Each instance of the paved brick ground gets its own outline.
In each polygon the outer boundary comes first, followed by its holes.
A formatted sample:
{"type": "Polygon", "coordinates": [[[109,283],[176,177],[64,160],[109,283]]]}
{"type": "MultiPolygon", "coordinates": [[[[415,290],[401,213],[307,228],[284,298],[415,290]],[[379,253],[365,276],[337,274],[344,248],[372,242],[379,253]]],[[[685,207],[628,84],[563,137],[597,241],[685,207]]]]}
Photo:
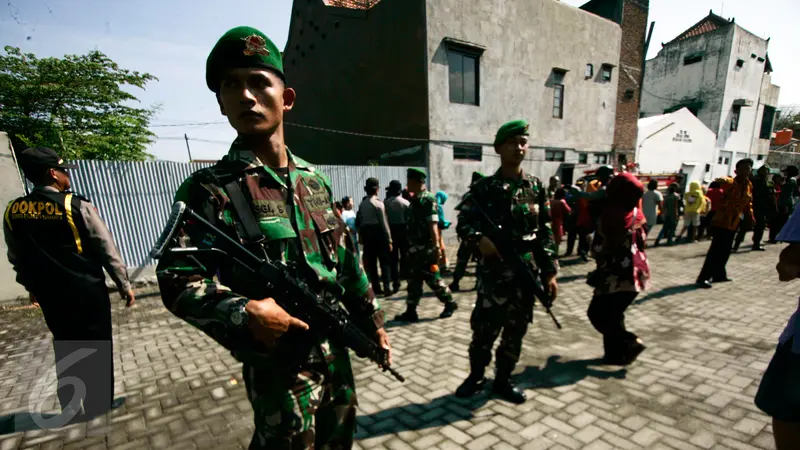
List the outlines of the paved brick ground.
{"type": "MultiPolygon", "coordinates": [[[[567,260],[561,274],[561,293],[555,311],[565,328],[559,332],[540,310],[528,333],[516,375],[530,399],[520,407],[484,395],[465,401],[452,394],[467,373],[467,349],[470,339],[469,320],[474,292],[457,294],[460,309],[451,320],[436,320],[442,305],[428,296],[420,307],[422,323],[390,328],[397,368],[409,379],[402,385],[370,366],[356,361],[360,409],[358,441],[359,448],[420,449],[637,449],[773,449],[770,420],[755,408],[752,399],[780,332],[798,301],[792,285],[778,283],[774,268],[780,246],[772,246],[764,253],[745,252],[732,256],[728,273],[737,280],[708,291],[692,289],[708,243],[650,250],[654,286],[628,311],[628,326],[643,338],[650,348],[629,368],[598,365],[602,343],[584,315],[591,295],[584,276],[592,266],[567,260]]],[[[251,412],[241,380],[240,367],[221,347],[168,313],[156,297],[142,298],[137,309],[114,308],[117,395],[127,396],[127,405],[102,418],[56,430],[33,430],[0,435],[0,450],[39,448],[44,449],[245,448],[252,432],[251,412]]],[[[17,309],[0,312],[0,416],[18,420],[37,406],[29,397],[40,377],[53,373],[50,337],[37,310],[17,309]]],[[[383,301],[390,318],[403,309],[403,294],[383,301]]],[[[55,399],[51,394],[43,403],[45,411],[54,411],[55,399]]],[[[472,286],[470,277],[462,285],[472,286]]]]}

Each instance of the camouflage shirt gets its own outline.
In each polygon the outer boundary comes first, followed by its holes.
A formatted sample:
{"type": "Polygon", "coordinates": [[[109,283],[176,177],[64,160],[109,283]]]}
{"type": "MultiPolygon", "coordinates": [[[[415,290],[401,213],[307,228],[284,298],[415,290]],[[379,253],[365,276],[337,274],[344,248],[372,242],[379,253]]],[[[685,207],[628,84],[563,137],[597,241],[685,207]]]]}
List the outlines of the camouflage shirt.
{"type": "Polygon", "coordinates": [[[474,208],[474,202],[478,201],[482,208],[492,219],[495,224],[510,233],[524,259],[534,261],[539,270],[544,274],[557,273],[558,266],[556,258],[557,250],[554,241],[550,219],[549,204],[547,200],[547,193],[540,180],[523,172],[518,180],[504,179],[498,170],[494,175],[486,177],[473,184],[460,205],[456,208],[459,212],[457,230],[459,237],[468,242],[476,242],[481,238],[484,225],[481,214],[474,208]]]}
{"type": "MultiPolygon", "coordinates": [[[[226,156],[212,168],[199,171],[182,183],[174,200],[180,201],[237,240],[244,234],[231,201],[223,186],[236,179],[266,240],[260,245],[271,261],[294,261],[302,277],[323,291],[345,288],[346,308],[356,322],[368,331],[383,327],[383,315],[360,265],[353,240],[332,201],[332,193],[328,178],[301,159],[289,153],[289,169],[283,172],[267,167],[237,139],[226,156]]],[[[272,354],[253,339],[248,330],[234,325],[230,319],[232,308],[243,305],[250,299],[259,299],[271,296],[271,292],[237,264],[227,263],[212,255],[191,258],[167,255],[158,262],[157,273],[163,302],[174,314],[206,333],[230,351],[239,360],[262,360],[272,354]]],[[[213,244],[214,237],[189,225],[184,228],[181,245],[207,248],[213,244]]],[[[347,354],[323,341],[311,352],[330,361],[337,354],[347,354]]]]}
{"type": "Polygon", "coordinates": [[[426,189],[411,198],[409,207],[406,210],[406,222],[409,246],[416,247],[432,248],[434,245],[430,230],[430,223],[438,223],[438,203],[434,195],[426,189]]]}

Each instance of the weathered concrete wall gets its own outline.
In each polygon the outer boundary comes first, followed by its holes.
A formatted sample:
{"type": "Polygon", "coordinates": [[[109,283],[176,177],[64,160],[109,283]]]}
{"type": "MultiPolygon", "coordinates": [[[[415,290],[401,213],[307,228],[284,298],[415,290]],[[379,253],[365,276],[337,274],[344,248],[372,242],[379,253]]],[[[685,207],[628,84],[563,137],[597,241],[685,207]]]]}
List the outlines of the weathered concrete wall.
{"type": "Polygon", "coordinates": [[[564,151],[567,161],[578,162],[577,151],[610,152],[613,142],[619,69],[620,27],[613,22],[554,0],[485,1],[429,0],[427,6],[429,75],[430,135],[432,142],[429,148],[430,185],[432,190],[444,190],[453,196],[451,208],[457,203],[457,196],[467,190],[473,170],[493,173],[500,163],[491,145],[498,127],[509,119],[524,118],[530,122],[530,141],[532,148],[524,169],[547,180],[564,162],[544,162],[544,147],[564,151]],[[445,38],[457,39],[485,47],[479,63],[479,106],[450,103],[445,38]],[[564,78],[565,94],[563,119],[553,118],[552,70],[556,67],[569,70],[564,78]],[[482,162],[453,160],[451,147],[447,142],[469,143],[483,146],[482,162]],[[600,82],[601,64],[614,64],[612,81],[600,82]],[[588,79],[584,76],[587,63],[594,65],[594,76],[588,79]]]}
{"type": "Polygon", "coordinates": [[[758,117],[753,136],[752,153],[756,159],[760,158],[764,161],[769,153],[771,139],[762,139],[760,136],[761,126],[763,122],[765,107],[770,106],[777,108],[779,100],[780,90],[781,88],[771,83],[771,74],[765,72],[762,79],[761,93],[758,108],[758,117]]]}
{"type": "MultiPolygon", "coordinates": [[[[5,132],[0,132],[0,204],[5,212],[6,205],[15,199],[25,195],[19,171],[12,155],[10,140],[5,132]]],[[[16,282],[16,274],[6,256],[8,249],[3,238],[0,242],[0,305],[18,303],[20,298],[27,298],[27,292],[21,285],[16,282]]]]}
{"type": "Polygon", "coordinates": [[[739,26],[734,26],[734,31],[723,100],[717,145],[718,149],[746,154],[750,153],[753,139],[758,137],[760,130],[762,109],[758,106],[764,73],[764,62],[759,62],[757,58],[765,58],[767,50],[767,42],[759,37],[750,33],[739,26]],[[745,99],[753,104],[749,106],[742,106],[737,131],[731,131],[730,127],[734,102],[738,99],[745,99]],[[745,62],[742,68],[736,67],[737,59],[741,59],[745,62]]]}
{"type": "Polygon", "coordinates": [[[725,83],[731,63],[730,53],[734,30],[734,26],[729,26],[702,35],[671,43],[662,49],[656,57],[646,62],[644,86],[642,96],[641,110],[645,117],[663,114],[664,110],[687,100],[696,100],[704,102],[698,113],[698,117],[712,131],[718,132],[720,128],[720,112],[722,108],[725,83]],[[684,66],[684,57],[695,52],[704,52],[703,61],[684,66]]]}
{"type": "MultiPolygon", "coordinates": [[[[284,62],[288,85],[296,89],[298,95],[295,108],[284,117],[289,122],[337,130],[383,135],[424,139],[428,137],[427,86],[425,50],[425,10],[423,0],[382,1],[366,11],[326,6],[322,0],[296,0],[293,5],[289,35],[284,54],[284,62]]],[[[416,141],[378,139],[286,126],[287,144],[301,156],[317,164],[363,164],[383,153],[418,145],[416,141]]]]}

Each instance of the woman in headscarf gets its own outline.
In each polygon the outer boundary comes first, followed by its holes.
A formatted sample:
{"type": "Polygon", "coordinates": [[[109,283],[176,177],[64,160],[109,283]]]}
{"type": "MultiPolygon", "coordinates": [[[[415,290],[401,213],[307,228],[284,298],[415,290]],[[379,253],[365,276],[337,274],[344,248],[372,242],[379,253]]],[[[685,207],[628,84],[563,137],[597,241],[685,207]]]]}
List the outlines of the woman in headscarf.
{"type": "Polygon", "coordinates": [[[439,262],[439,267],[442,272],[449,272],[448,261],[446,250],[444,243],[442,231],[449,228],[452,222],[446,221],[444,213],[443,206],[446,202],[448,198],[448,194],[443,191],[438,191],[435,195],[437,202],[439,237],[439,247],[440,251],[439,262]]]}
{"type": "Polygon", "coordinates": [[[640,181],[630,173],[622,173],[612,179],[607,186],[607,207],[600,217],[592,246],[592,251],[598,268],[589,275],[587,282],[594,287],[594,295],[589,306],[588,315],[592,324],[603,336],[605,353],[604,360],[607,364],[626,365],[632,363],[645,348],[640,339],[625,328],[624,312],[640,292],[649,287],[650,271],[645,253],[646,239],[646,219],[641,209],[641,200],[644,190],[640,181]]]}

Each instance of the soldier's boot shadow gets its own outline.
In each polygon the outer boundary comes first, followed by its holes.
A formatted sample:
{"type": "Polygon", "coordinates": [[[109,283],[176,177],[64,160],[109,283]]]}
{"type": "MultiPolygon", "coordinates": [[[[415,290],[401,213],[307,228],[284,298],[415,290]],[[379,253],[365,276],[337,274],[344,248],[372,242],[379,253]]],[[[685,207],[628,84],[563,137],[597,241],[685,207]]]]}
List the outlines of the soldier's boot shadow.
{"type": "Polygon", "coordinates": [[[571,385],[589,377],[601,379],[625,379],[628,370],[624,368],[613,370],[602,370],[593,366],[607,367],[601,358],[597,358],[578,360],[560,361],[561,355],[551,355],[547,360],[543,368],[536,366],[528,366],[520,373],[514,376],[515,381],[522,388],[530,389],[549,388],[571,385]]]}

